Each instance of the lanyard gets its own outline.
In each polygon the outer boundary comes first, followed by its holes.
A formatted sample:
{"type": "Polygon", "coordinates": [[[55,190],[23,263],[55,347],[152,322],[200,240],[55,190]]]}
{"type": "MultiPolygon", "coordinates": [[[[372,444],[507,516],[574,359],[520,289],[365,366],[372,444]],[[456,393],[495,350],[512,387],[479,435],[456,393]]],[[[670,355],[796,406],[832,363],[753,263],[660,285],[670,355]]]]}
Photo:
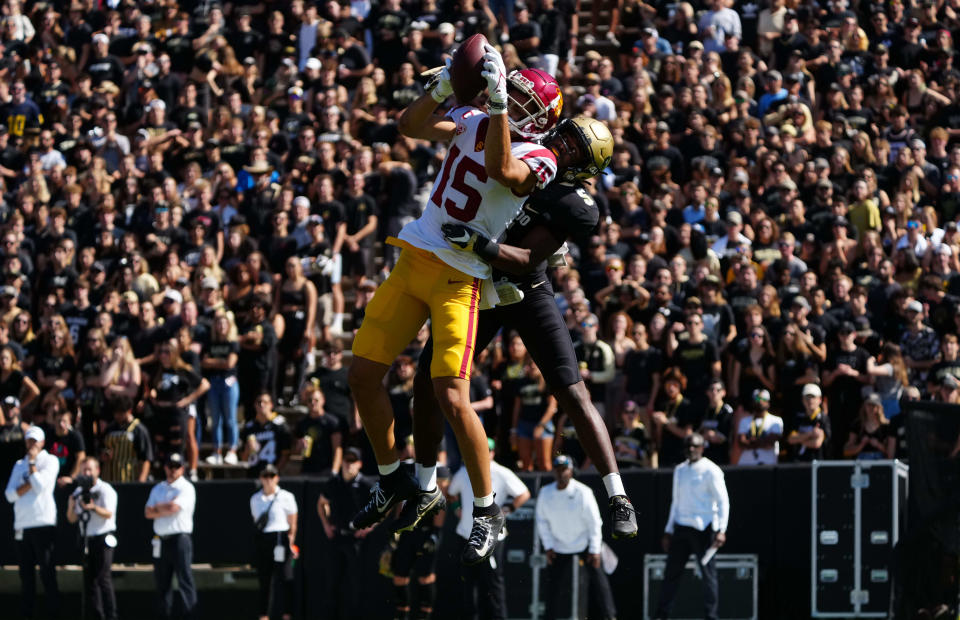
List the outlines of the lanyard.
{"type": "Polygon", "coordinates": [[[751,435],[756,438],[761,436],[764,431],[765,421],[768,413],[764,413],[764,417],[758,420],[756,418],[751,424],[751,435]]]}

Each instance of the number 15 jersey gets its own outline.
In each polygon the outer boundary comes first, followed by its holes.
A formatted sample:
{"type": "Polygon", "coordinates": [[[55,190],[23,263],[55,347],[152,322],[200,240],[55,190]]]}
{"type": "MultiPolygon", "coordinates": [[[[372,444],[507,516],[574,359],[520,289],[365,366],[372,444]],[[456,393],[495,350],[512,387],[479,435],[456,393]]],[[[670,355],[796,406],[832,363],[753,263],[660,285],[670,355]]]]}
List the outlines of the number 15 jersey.
{"type": "MultiPolygon", "coordinates": [[[[489,119],[487,114],[473,107],[461,106],[448,111],[447,116],[456,123],[455,135],[451,141],[439,175],[434,184],[425,208],[419,219],[406,225],[399,234],[399,238],[418,248],[430,251],[448,265],[470,276],[486,279],[492,275],[490,266],[473,253],[451,248],[442,233],[441,226],[447,223],[461,223],[491,239],[497,239],[520,210],[527,196],[518,194],[488,176],[485,166],[484,148],[489,119]]],[[[557,167],[555,155],[548,149],[533,142],[511,142],[512,155],[527,164],[536,176],[538,189],[546,186],[556,175],[557,167]]]]}

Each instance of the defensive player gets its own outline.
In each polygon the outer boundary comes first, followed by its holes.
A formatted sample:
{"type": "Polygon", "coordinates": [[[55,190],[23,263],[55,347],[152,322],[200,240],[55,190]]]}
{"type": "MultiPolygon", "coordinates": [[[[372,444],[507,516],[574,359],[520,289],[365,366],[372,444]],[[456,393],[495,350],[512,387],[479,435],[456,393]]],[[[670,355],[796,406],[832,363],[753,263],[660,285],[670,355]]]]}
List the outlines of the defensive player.
{"type": "MultiPolygon", "coordinates": [[[[371,493],[371,500],[354,518],[353,527],[366,528],[380,521],[392,507],[416,495],[419,482],[400,469],[394,446],[393,417],[383,378],[394,360],[430,316],[435,345],[430,369],[438,403],[453,428],[474,492],[473,531],[460,559],[468,565],[485,560],[492,552],[504,520],[493,496],[486,438],[482,424],[470,405],[469,384],[482,282],[491,276],[491,267],[476,254],[453,249],[443,236],[442,225],[461,222],[490,238],[498,238],[534,187],[545,187],[556,174],[555,154],[532,141],[552,129],[559,117],[563,100],[556,79],[538,70],[524,70],[507,75],[501,55],[488,44],[483,74],[487,84],[487,113],[470,106],[458,106],[441,117],[435,109],[452,93],[448,69],[444,67],[433,89],[406,108],[399,117],[399,130],[408,137],[447,142],[449,149],[423,215],[403,228],[396,243],[402,250],[396,266],[367,307],[364,321],[354,341],[349,381],[362,420],[378,462],[380,480],[371,493]]],[[[426,488],[436,488],[436,466],[416,470],[426,488]]]]}
{"type": "MultiPolygon", "coordinates": [[[[597,224],[599,214],[597,206],[583,185],[584,181],[596,176],[609,166],[613,150],[613,139],[607,127],[600,121],[582,117],[562,121],[543,145],[555,152],[561,179],[534,193],[508,230],[503,243],[498,243],[464,224],[452,223],[444,226],[444,233],[454,245],[471,251],[494,266],[494,280],[502,293],[508,285],[516,286],[515,303],[509,303],[504,294],[498,307],[480,313],[475,351],[482,351],[501,328],[517,330],[563,410],[570,415],[584,448],[601,473],[608,494],[612,534],[616,539],[636,536],[637,525],[633,507],[625,493],[608,432],[600,415],[593,404],[580,372],[568,330],[557,306],[546,269],[547,259],[557,251],[568,237],[581,238],[590,234],[597,224]]],[[[425,381],[426,369],[421,365],[415,390],[415,441],[419,466],[426,467],[434,463],[442,432],[442,424],[429,383],[425,381]]],[[[415,501],[407,502],[396,524],[397,529],[412,528],[437,503],[433,497],[437,492],[422,488],[415,501]]]]}

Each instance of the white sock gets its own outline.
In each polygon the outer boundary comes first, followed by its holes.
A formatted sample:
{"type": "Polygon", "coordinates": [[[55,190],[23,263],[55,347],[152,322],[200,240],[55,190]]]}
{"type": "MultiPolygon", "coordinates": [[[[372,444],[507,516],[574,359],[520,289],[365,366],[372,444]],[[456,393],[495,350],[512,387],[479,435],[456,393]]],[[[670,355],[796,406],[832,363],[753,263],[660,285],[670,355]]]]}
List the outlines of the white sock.
{"type": "Polygon", "coordinates": [[[390,464],[386,465],[378,465],[378,469],[381,476],[385,476],[390,474],[394,472],[399,468],[400,464],[399,459],[390,464]]]}
{"type": "Polygon", "coordinates": [[[620,473],[610,473],[602,478],[605,487],[609,498],[618,495],[626,496],[620,473]]]}
{"type": "Polygon", "coordinates": [[[474,497],[474,506],[482,508],[488,507],[493,505],[494,501],[494,494],[490,494],[482,497],[474,497]]]}
{"type": "Polygon", "coordinates": [[[416,476],[418,480],[420,490],[425,491],[431,491],[437,487],[437,469],[436,464],[432,466],[425,466],[417,462],[415,465],[416,476]]]}

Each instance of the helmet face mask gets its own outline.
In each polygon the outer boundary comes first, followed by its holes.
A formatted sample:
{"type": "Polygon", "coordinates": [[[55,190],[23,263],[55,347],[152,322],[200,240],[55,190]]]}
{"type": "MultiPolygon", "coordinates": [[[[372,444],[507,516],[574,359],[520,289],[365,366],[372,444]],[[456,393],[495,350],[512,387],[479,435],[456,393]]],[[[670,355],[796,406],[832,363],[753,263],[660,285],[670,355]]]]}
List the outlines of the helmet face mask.
{"type": "Polygon", "coordinates": [[[570,182],[592,178],[601,174],[611,164],[614,144],[612,136],[607,128],[602,122],[586,117],[576,117],[561,121],[545,141],[545,145],[558,153],[558,164],[561,168],[560,179],[570,182]]]}
{"type": "Polygon", "coordinates": [[[563,103],[559,85],[552,76],[535,68],[511,72],[508,77],[508,121],[512,133],[528,139],[540,139],[556,124],[559,119],[563,103]]]}

